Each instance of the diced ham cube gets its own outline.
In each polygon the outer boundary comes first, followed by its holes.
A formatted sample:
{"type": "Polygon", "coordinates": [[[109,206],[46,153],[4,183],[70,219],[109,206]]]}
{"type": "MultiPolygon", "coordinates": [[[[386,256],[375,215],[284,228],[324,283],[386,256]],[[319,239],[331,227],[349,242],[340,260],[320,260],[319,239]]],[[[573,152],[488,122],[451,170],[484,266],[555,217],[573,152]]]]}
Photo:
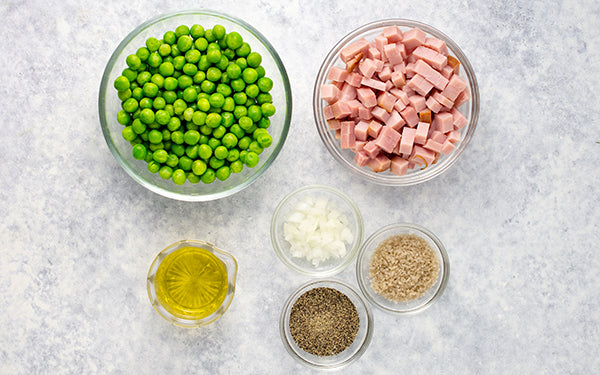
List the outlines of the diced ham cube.
{"type": "Polygon", "coordinates": [[[420,112],[426,109],[426,98],[420,95],[414,95],[409,97],[410,105],[418,112],[420,112]]]}
{"type": "Polygon", "coordinates": [[[408,170],[408,164],[409,162],[405,159],[404,159],[399,156],[394,156],[391,160],[390,167],[390,171],[395,174],[399,176],[402,176],[406,174],[408,170]]]}
{"type": "Polygon", "coordinates": [[[376,67],[376,70],[374,70],[378,73],[381,72],[381,71],[385,65],[385,62],[381,60],[373,60],[374,63],[376,67]]]}
{"type": "Polygon", "coordinates": [[[406,104],[400,99],[399,99],[395,102],[394,109],[399,112],[405,109],[406,108],[406,104]]]}
{"type": "Polygon", "coordinates": [[[352,86],[358,88],[361,86],[362,79],[363,79],[362,75],[356,72],[350,72],[346,78],[345,82],[346,82],[352,86]]]}
{"type": "Polygon", "coordinates": [[[363,141],[367,141],[368,139],[368,135],[369,123],[365,121],[361,120],[356,125],[354,131],[356,140],[363,141]]]}
{"type": "Polygon", "coordinates": [[[415,64],[414,69],[416,73],[424,78],[432,84],[439,90],[444,90],[449,81],[437,71],[428,64],[422,60],[417,60],[415,64]]]}
{"type": "Polygon", "coordinates": [[[431,90],[434,87],[433,84],[426,80],[425,78],[418,74],[416,74],[407,82],[406,86],[411,89],[423,96],[426,96],[431,90]]]}
{"type": "Polygon", "coordinates": [[[403,48],[404,50],[404,45],[400,44],[403,47],[399,47],[399,45],[395,44],[388,44],[384,46],[384,54],[389,62],[393,65],[399,64],[403,62],[404,61],[404,57],[402,51],[403,48]]]}
{"type": "Polygon", "coordinates": [[[415,75],[417,74],[415,70],[415,63],[413,62],[411,63],[407,63],[405,67],[405,74],[406,78],[411,78],[415,75]]]}
{"type": "Polygon", "coordinates": [[[436,153],[432,151],[419,146],[415,146],[408,160],[416,164],[423,165],[427,166],[432,164],[436,158],[436,153]]]}
{"type": "Polygon", "coordinates": [[[407,94],[407,93],[401,90],[397,89],[392,89],[391,88],[390,93],[396,97],[400,100],[401,100],[404,105],[405,106],[409,104],[410,104],[408,95],[407,94]]]}
{"type": "Polygon", "coordinates": [[[405,122],[397,111],[393,110],[390,116],[385,123],[385,125],[397,131],[401,131],[400,130],[405,123],[405,122]]]}
{"type": "Polygon", "coordinates": [[[358,68],[359,70],[365,78],[371,78],[375,72],[377,68],[377,65],[376,65],[374,60],[367,58],[362,60],[359,64],[358,68]]]}
{"type": "Polygon", "coordinates": [[[425,43],[427,37],[425,33],[421,30],[417,28],[414,28],[404,33],[402,42],[404,45],[408,53],[410,53],[416,48],[424,43],[425,43]]]}
{"type": "Polygon", "coordinates": [[[347,70],[337,66],[333,66],[328,73],[327,79],[337,82],[344,82],[348,74],[347,70]]]}
{"type": "Polygon", "coordinates": [[[393,110],[395,102],[397,100],[395,96],[387,92],[384,92],[378,96],[377,101],[378,106],[384,109],[388,112],[390,112],[393,110]]]}
{"type": "Polygon", "coordinates": [[[350,115],[351,111],[347,103],[346,102],[338,101],[331,105],[331,108],[333,115],[335,119],[341,119],[346,117],[350,115]]]}
{"type": "Polygon", "coordinates": [[[374,158],[368,161],[367,165],[375,172],[382,172],[388,169],[389,169],[391,161],[388,157],[381,153],[374,158]]]}
{"type": "Polygon", "coordinates": [[[452,66],[448,65],[447,65],[441,70],[441,74],[446,78],[450,80],[450,79],[455,73],[454,74],[454,69],[452,66]]]}
{"type": "Polygon", "coordinates": [[[365,38],[361,38],[341,50],[340,54],[340,58],[344,63],[351,59],[355,56],[361,52],[366,55],[369,47],[369,42],[365,38]]]}
{"type": "Polygon", "coordinates": [[[385,122],[390,116],[390,115],[386,110],[379,106],[376,106],[371,109],[371,113],[375,119],[380,120],[378,121],[385,122]]]}
{"type": "Polygon", "coordinates": [[[432,120],[432,114],[430,110],[429,109],[425,109],[419,112],[419,119],[421,122],[425,122],[431,124],[432,120]]]}
{"type": "Polygon", "coordinates": [[[398,71],[404,73],[402,74],[406,74],[406,66],[404,62],[402,62],[402,63],[394,65],[393,66],[393,70],[394,72],[398,71]]]}
{"type": "Polygon", "coordinates": [[[445,155],[447,155],[451,153],[455,148],[455,146],[450,140],[446,140],[443,144],[442,146],[441,153],[445,155]]]}
{"type": "Polygon", "coordinates": [[[457,130],[463,128],[468,122],[468,121],[464,115],[456,108],[452,108],[450,112],[452,114],[453,118],[453,124],[455,129],[457,130]]]}
{"type": "Polygon", "coordinates": [[[359,106],[358,114],[358,118],[361,120],[370,120],[372,117],[371,110],[363,105],[360,108],[359,106]]]}
{"type": "Polygon", "coordinates": [[[334,119],[331,119],[327,120],[327,122],[328,125],[331,130],[336,130],[341,128],[341,122],[338,120],[334,119]]]}
{"type": "Polygon", "coordinates": [[[413,55],[417,58],[422,60],[432,67],[438,71],[442,71],[443,67],[447,65],[447,57],[444,55],[432,49],[428,48],[424,46],[419,46],[414,50],[413,55]]]}
{"type": "Polygon", "coordinates": [[[331,84],[325,84],[320,87],[320,94],[321,98],[330,104],[338,100],[340,96],[340,91],[335,85],[331,84]]]}
{"type": "Polygon", "coordinates": [[[432,49],[445,56],[449,55],[448,54],[448,50],[447,46],[445,42],[437,38],[433,37],[429,37],[425,40],[424,46],[432,49]]]}
{"type": "Polygon", "coordinates": [[[408,126],[413,127],[417,125],[419,121],[419,119],[418,115],[416,111],[413,107],[408,106],[403,110],[399,112],[401,116],[407,124],[408,126]]]}
{"type": "Polygon", "coordinates": [[[401,71],[395,71],[391,73],[390,78],[395,87],[400,88],[402,88],[406,83],[406,79],[404,75],[401,71]]]}
{"type": "Polygon", "coordinates": [[[341,121],[341,149],[350,149],[354,147],[355,143],[355,138],[354,129],[355,125],[354,121],[341,121]]]}
{"type": "Polygon", "coordinates": [[[368,50],[367,56],[372,59],[383,60],[381,52],[375,47],[370,47],[368,50]]]}
{"type": "Polygon", "coordinates": [[[422,145],[426,142],[427,138],[429,132],[430,124],[425,122],[419,122],[416,128],[416,131],[414,141],[417,144],[422,145]]]}
{"type": "Polygon", "coordinates": [[[349,101],[355,99],[356,97],[356,87],[353,86],[347,83],[346,82],[340,91],[340,95],[339,100],[345,101],[349,101]]]}
{"type": "Polygon", "coordinates": [[[374,89],[381,91],[385,91],[386,87],[385,83],[378,80],[372,78],[370,79],[363,77],[361,81],[361,84],[374,89]]]}
{"type": "Polygon", "coordinates": [[[448,110],[452,108],[454,106],[454,102],[438,92],[436,92],[431,96],[442,105],[444,109],[448,110]]]}
{"type": "Polygon", "coordinates": [[[323,108],[323,113],[326,120],[334,119],[334,116],[333,111],[331,105],[328,105],[323,108]]]}
{"type": "Polygon", "coordinates": [[[370,159],[369,155],[363,150],[357,152],[354,159],[355,163],[360,167],[365,167],[370,159]]]}
{"type": "Polygon", "coordinates": [[[359,109],[362,105],[358,100],[354,99],[353,100],[347,101],[348,106],[351,112],[349,116],[352,118],[357,118],[359,109]]]}
{"type": "Polygon", "coordinates": [[[377,98],[374,92],[369,88],[361,88],[357,89],[357,97],[360,102],[366,107],[369,108],[373,107],[378,104],[377,103],[377,98]]]}
{"type": "Polygon", "coordinates": [[[454,130],[453,121],[453,115],[449,112],[440,112],[434,116],[432,125],[434,129],[444,133],[454,130]]]}
{"type": "Polygon", "coordinates": [[[449,141],[453,143],[457,143],[461,139],[461,135],[459,131],[457,130],[456,130],[449,132],[447,135],[447,141],[449,141]]]}
{"type": "Polygon", "coordinates": [[[431,139],[428,139],[423,146],[426,149],[436,152],[441,152],[442,148],[442,144],[435,141],[431,139]]]}
{"type": "Polygon", "coordinates": [[[382,35],[378,35],[378,36],[374,38],[374,43],[376,48],[380,51],[382,58],[382,60],[386,60],[384,52],[384,47],[387,43],[388,44],[387,38],[386,38],[382,35]]]}
{"type": "Polygon", "coordinates": [[[401,138],[401,134],[390,127],[387,126],[383,126],[378,137],[375,139],[375,143],[379,148],[388,153],[392,153],[392,152],[396,147],[401,138]]]}
{"type": "Polygon", "coordinates": [[[377,122],[376,120],[372,120],[369,124],[368,135],[373,138],[377,138],[382,127],[381,123],[377,122]]]}
{"type": "Polygon", "coordinates": [[[384,82],[388,81],[391,79],[392,75],[392,70],[390,66],[384,66],[382,70],[378,74],[379,79],[384,82]]]}
{"type": "Polygon", "coordinates": [[[442,109],[442,105],[436,100],[431,96],[426,100],[426,105],[432,112],[437,113],[442,109]]]}
{"type": "Polygon", "coordinates": [[[412,151],[413,146],[416,133],[416,129],[407,127],[403,128],[402,136],[400,141],[399,152],[403,154],[410,154],[412,151]]]}
{"type": "MultiPolygon", "coordinates": [[[[356,140],[355,143],[354,147],[351,149],[356,153],[362,151],[367,142],[363,141],[360,141],[356,140]]],[[[356,136],[356,131],[355,133],[356,136]]],[[[356,128],[354,129],[356,130],[356,128]]]]}
{"type": "Polygon", "coordinates": [[[454,102],[455,106],[457,108],[471,99],[471,94],[469,89],[467,88],[460,93],[454,102]]]}
{"type": "Polygon", "coordinates": [[[443,143],[442,144],[447,140],[447,136],[445,134],[438,130],[433,130],[432,132],[430,128],[429,140],[430,139],[431,139],[439,143],[443,143]]]}
{"type": "Polygon", "coordinates": [[[454,101],[463,90],[465,90],[468,85],[467,81],[461,77],[457,75],[453,75],[450,79],[446,87],[443,91],[442,94],[450,100],[454,101]]]}
{"type": "Polygon", "coordinates": [[[388,26],[390,27],[386,27],[383,31],[383,36],[387,39],[388,43],[394,43],[401,42],[403,39],[403,34],[401,30],[396,26],[388,26]]]}
{"type": "Polygon", "coordinates": [[[362,151],[366,153],[367,154],[369,158],[374,158],[380,153],[381,149],[377,146],[373,140],[368,142],[366,142],[368,143],[364,146],[362,151]]]}

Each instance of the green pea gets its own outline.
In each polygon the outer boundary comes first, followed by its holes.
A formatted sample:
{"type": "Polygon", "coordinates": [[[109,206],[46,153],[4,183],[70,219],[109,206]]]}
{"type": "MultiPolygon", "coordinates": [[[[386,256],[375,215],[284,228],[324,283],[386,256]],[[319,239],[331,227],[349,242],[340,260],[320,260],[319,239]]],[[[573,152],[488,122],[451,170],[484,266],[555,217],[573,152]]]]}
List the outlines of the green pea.
{"type": "Polygon", "coordinates": [[[270,121],[269,118],[265,117],[262,117],[258,123],[258,127],[267,129],[270,125],[270,121]]]}
{"type": "Polygon", "coordinates": [[[221,145],[221,143],[219,139],[215,138],[210,138],[207,144],[214,150],[215,149],[219,146],[221,145]]]}
{"type": "Polygon", "coordinates": [[[186,25],[180,25],[176,27],[175,32],[176,37],[178,37],[178,38],[184,35],[188,35],[190,32],[190,30],[188,26],[186,25]]]}
{"type": "Polygon", "coordinates": [[[225,56],[222,53],[219,61],[215,63],[215,66],[221,70],[221,71],[225,71],[229,63],[229,59],[225,56]]]}
{"type": "Polygon", "coordinates": [[[222,50],[222,55],[228,58],[228,60],[232,60],[236,57],[235,52],[233,49],[229,48],[224,48],[226,49],[222,50]]]}
{"type": "Polygon", "coordinates": [[[228,77],[233,80],[233,79],[237,79],[241,77],[242,71],[242,70],[239,65],[235,63],[231,63],[227,66],[226,70],[228,77]]]}
{"type": "Polygon", "coordinates": [[[226,148],[231,149],[237,145],[238,139],[236,135],[232,133],[226,133],[222,138],[221,142],[226,148]]]}
{"type": "Polygon", "coordinates": [[[171,167],[167,165],[163,165],[158,172],[160,177],[165,180],[167,180],[171,178],[173,171],[172,167],[171,167]]]}
{"type": "Polygon", "coordinates": [[[133,130],[131,126],[128,126],[122,129],[122,135],[124,139],[128,141],[134,141],[132,140],[136,139],[137,135],[133,130]]]}
{"type": "Polygon", "coordinates": [[[168,130],[172,131],[171,132],[175,131],[180,128],[181,124],[181,122],[179,118],[177,117],[170,117],[169,122],[167,125],[168,130]]]}
{"type": "Polygon", "coordinates": [[[179,157],[183,156],[185,153],[185,148],[183,145],[179,144],[173,144],[171,148],[172,153],[179,157]]]}
{"type": "Polygon", "coordinates": [[[202,174],[201,179],[201,181],[206,184],[210,184],[211,183],[215,180],[216,176],[214,170],[213,170],[209,168],[202,174]]]}
{"type": "Polygon", "coordinates": [[[230,129],[229,129],[232,134],[236,136],[237,139],[240,139],[244,137],[245,136],[245,132],[238,124],[235,124],[231,125],[230,129]]]}
{"type": "Polygon", "coordinates": [[[184,134],[182,131],[176,130],[171,133],[171,141],[175,143],[176,144],[183,144],[184,142],[184,134]]]}
{"type": "Polygon", "coordinates": [[[233,31],[228,34],[227,33],[226,40],[228,48],[230,48],[234,50],[241,47],[243,43],[243,39],[241,35],[237,32],[233,31]]]}
{"type": "Polygon", "coordinates": [[[177,170],[173,171],[172,177],[172,181],[176,184],[178,185],[182,185],[185,183],[187,176],[184,170],[180,169],[175,169],[177,170]]]}
{"type": "Polygon", "coordinates": [[[255,69],[251,67],[247,67],[249,68],[245,68],[242,72],[242,79],[243,79],[245,83],[250,84],[256,82],[258,78],[258,75],[255,69]]]}
{"type": "Polygon", "coordinates": [[[131,82],[135,81],[136,78],[138,73],[135,71],[129,68],[125,68],[122,72],[122,76],[123,76],[128,79],[129,82],[131,82]]]}
{"type": "Polygon", "coordinates": [[[207,115],[206,122],[207,125],[212,128],[215,128],[219,126],[221,121],[221,116],[217,113],[211,113],[207,115]]]}
{"type": "Polygon", "coordinates": [[[139,118],[134,120],[133,121],[131,125],[131,126],[133,130],[136,134],[141,134],[145,132],[147,127],[145,126],[147,125],[142,122],[141,122],[139,118]]]}
{"type": "Polygon", "coordinates": [[[179,162],[179,158],[176,154],[172,153],[170,154],[169,154],[165,163],[168,166],[172,168],[176,167],[177,166],[179,162]]]}
{"type": "Polygon", "coordinates": [[[221,83],[217,85],[216,91],[226,97],[231,95],[232,94],[232,90],[230,86],[226,84],[222,83],[221,83]]]}
{"type": "Polygon", "coordinates": [[[273,81],[269,78],[267,77],[263,77],[259,79],[258,78],[257,84],[260,91],[264,92],[268,92],[272,89],[273,85],[273,81]]]}
{"type": "Polygon", "coordinates": [[[152,173],[157,173],[161,167],[161,164],[153,160],[152,160],[148,162],[148,170],[152,173]]]}
{"type": "Polygon", "coordinates": [[[243,92],[235,92],[237,93],[233,94],[233,99],[236,105],[244,105],[246,102],[248,98],[246,94],[243,92]]]}
{"type": "Polygon", "coordinates": [[[209,145],[205,144],[200,144],[202,145],[199,145],[198,153],[199,157],[205,160],[207,160],[212,156],[213,150],[209,145]]]}
{"type": "Polygon", "coordinates": [[[177,78],[178,86],[181,90],[184,90],[189,87],[193,85],[193,78],[187,75],[182,75],[177,78]]]}
{"type": "Polygon", "coordinates": [[[193,160],[187,156],[183,155],[185,156],[180,157],[179,160],[178,166],[185,171],[187,171],[191,170],[192,166],[193,160]]]}
{"type": "Polygon", "coordinates": [[[218,81],[221,77],[222,73],[217,67],[209,67],[206,73],[206,79],[208,79],[210,81],[214,82],[218,81]]]}
{"type": "MultiPolygon", "coordinates": [[[[235,120],[235,119],[232,113],[230,112],[223,112],[221,115],[222,118],[221,123],[224,127],[228,128],[234,124],[235,120]]],[[[231,99],[230,98],[226,98],[226,102],[227,104],[227,99],[231,99]]],[[[233,109],[233,104],[231,106],[233,109]]],[[[223,109],[225,106],[224,104],[224,106],[223,109]]]]}
{"type": "Polygon", "coordinates": [[[186,146],[185,153],[190,159],[194,160],[198,158],[198,151],[199,145],[197,144],[194,145],[186,146]]]}
{"type": "Polygon", "coordinates": [[[159,88],[158,87],[155,83],[151,82],[146,82],[148,83],[145,83],[142,89],[145,96],[150,98],[154,98],[158,93],[159,88]]]}
{"type": "Polygon", "coordinates": [[[262,117],[262,113],[261,109],[262,108],[257,105],[251,105],[247,110],[247,116],[251,118],[253,122],[258,122],[262,117]]]}
{"type": "Polygon", "coordinates": [[[227,131],[227,129],[222,125],[220,125],[214,129],[212,133],[212,136],[217,139],[219,139],[223,137],[227,131]]]}
{"type": "Polygon", "coordinates": [[[188,181],[190,181],[190,183],[196,184],[200,182],[200,176],[198,176],[195,174],[191,172],[187,172],[186,175],[188,181]]]}
{"type": "Polygon", "coordinates": [[[148,137],[150,143],[157,144],[161,142],[162,142],[163,138],[162,133],[159,131],[155,129],[154,129],[149,132],[148,137]]]}
{"type": "Polygon", "coordinates": [[[161,109],[161,110],[156,111],[155,116],[155,121],[162,125],[167,125],[169,122],[171,118],[167,111],[161,109]]]}
{"type": "Polygon", "coordinates": [[[212,82],[208,80],[204,80],[201,84],[201,90],[204,92],[209,94],[215,91],[216,85],[212,82]]]}
{"type": "Polygon", "coordinates": [[[192,172],[197,175],[200,176],[205,172],[207,168],[207,164],[202,160],[194,160],[192,164],[192,172]]]}
{"type": "Polygon", "coordinates": [[[257,153],[251,151],[246,154],[246,155],[244,163],[249,167],[251,168],[255,167],[258,163],[259,161],[259,157],[257,153]]]}
{"type": "Polygon", "coordinates": [[[239,120],[242,116],[243,117],[247,115],[247,109],[245,106],[239,105],[234,108],[234,112],[233,113],[235,118],[239,120]]]}
{"type": "Polygon", "coordinates": [[[140,113],[139,119],[146,124],[150,124],[154,122],[155,118],[155,115],[153,111],[149,108],[144,108],[140,113]]]}
{"type": "Polygon", "coordinates": [[[134,70],[138,70],[142,67],[142,62],[138,56],[134,54],[129,54],[126,59],[126,63],[130,69],[134,70]]]}
{"type": "Polygon", "coordinates": [[[241,46],[234,51],[236,51],[236,55],[243,58],[247,56],[248,56],[251,51],[251,49],[248,43],[244,42],[243,42],[241,46]]]}
{"type": "MultiPolygon", "coordinates": [[[[224,111],[226,111],[226,113],[232,113],[235,108],[235,103],[232,97],[226,97],[223,104],[222,109],[224,111]]],[[[232,121],[233,119],[233,114],[231,117],[232,121]]]]}
{"type": "Polygon", "coordinates": [[[182,68],[183,73],[187,75],[188,76],[194,76],[198,71],[197,65],[196,65],[192,63],[186,63],[182,68]]]}
{"type": "Polygon", "coordinates": [[[272,94],[268,93],[261,92],[256,98],[257,103],[260,105],[261,105],[265,103],[272,103],[273,100],[271,95],[272,94]]]}
{"type": "Polygon", "coordinates": [[[186,62],[185,58],[182,56],[178,56],[174,57],[172,62],[175,69],[177,70],[181,70],[185,64],[186,62]]]}
{"type": "Polygon", "coordinates": [[[206,31],[205,29],[204,39],[205,37],[208,42],[212,42],[216,41],[216,36],[215,38],[214,33],[212,29],[207,29],[206,31]]]}
{"type": "Polygon", "coordinates": [[[172,77],[168,77],[164,79],[164,89],[168,91],[172,91],[177,89],[178,85],[178,81],[176,78],[172,77]]]}
{"type": "MultiPolygon", "coordinates": [[[[202,135],[204,136],[208,136],[212,134],[212,128],[205,124],[201,126],[200,126],[199,130],[201,134],[201,138],[202,140],[202,135]]],[[[202,143],[206,143],[208,142],[204,142],[202,143]]]]}
{"type": "Polygon", "coordinates": [[[168,155],[167,151],[163,150],[158,150],[153,153],[153,160],[157,162],[158,163],[165,163],[168,157],[168,155]]]}
{"type": "Polygon", "coordinates": [[[259,95],[260,91],[257,85],[255,84],[250,84],[252,85],[248,85],[245,90],[246,95],[250,98],[255,98],[259,95]]]}
{"type": "Polygon", "coordinates": [[[115,89],[119,91],[124,91],[130,88],[130,82],[128,78],[122,75],[115,79],[114,84],[115,89]]]}
{"type": "Polygon", "coordinates": [[[252,119],[250,117],[246,116],[243,116],[238,119],[238,122],[241,128],[248,132],[248,130],[252,127],[253,123],[252,119]]]}
{"type": "Polygon", "coordinates": [[[238,148],[242,150],[247,150],[252,140],[250,137],[246,136],[243,136],[238,142],[238,148]]]}
{"type": "Polygon", "coordinates": [[[202,37],[195,40],[194,45],[198,51],[205,51],[207,48],[209,43],[208,42],[205,38],[202,37]]]}
{"type": "Polygon", "coordinates": [[[188,103],[196,101],[197,97],[197,92],[193,87],[189,87],[185,89],[183,93],[183,99],[188,103]]]}
{"type": "Polygon", "coordinates": [[[196,39],[201,37],[203,36],[205,31],[203,26],[197,24],[193,24],[189,31],[189,32],[192,37],[192,38],[196,39]]]}
{"type": "Polygon", "coordinates": [[[221,57],[221,53],[220,50],[216,49],[211,49],[213,50],[208,50],[206,55],[207,57],[208,62],[212,63],[216,63],[220,61],[221,57]]]}
{"type": "Polygon", "coordinates": [[[162,43],[158,50],[158,54],[162,57],[165,57],[170,55],[172,51],[171,45],[170,45],[166,43],[162,43]]]}
{"type": "Polygon", "coordinates": [[[238,159],[238,160],[233,161],[230,165],[230,171],[233,173],[240,173],[243,169],[243,165],[242,161],[238,159]]]}
{"type": "Polygon", "coordinates": [[[198,143],[200,137],[200,133],[198,131],[194,130],[189,130],[185,132],[184,137],[184,142],[188,144],[189,145],[193,145],[198,143]]]}
{"type": "Polygon", "coordinates": [[[217,40],[222,40],[225,36],[226,35],[226,31],[225,27],[219,24],[213,26],[213,33],[217,40]]]}
{"type": "Polygon", "coordinates": [[[143,97],[139,102],[139,107],[142,109],[151,109],[153,106],[153,100],[147,97],[143,97]]]}
{"type": "MultiPolygon", "coordinates": [[[[166,100],[162,97],[158,96],[160,97],[156,97],[153,101],[153,108],[159,110],[164,109],[166,105],[166,100]]],[[[168,112],[166,111],[164,112],[168,114],[168,112]]]]}
{"type": "Polygon", "coordinates": [[[159,67],[163,62],[163,60],[159,53],[155,52],[154,52],[152,53],[151,53],[147,60],[147,63],[150,67],[155,68],[159,67]]]}
{"type": "Polygon", "coordinates": [[[216,170],[216,176],[219,180],[224,181],[228,179],[230,175],[230,168],[227,166],[223,166],[216,170]]]}
{"type": "Polygon", "coordinates": [[[164,33],[163,37],[163,41],[168,44],[173,44],[176,42],[177,38],[177,36],[175,32],[173,31],[168,31],[164,33]]]}
{"type": "Polygon", "coordinates": [[[210,105],[215,108],[220,108],[224,105],[225,99],[223,95],[223,94],[216,92],[217,93],[214,93],[210,96],[209,101],[210,105]]]}
{"type": "Polygon", "coordinates": [[[130,122],[131,118],[131,117],[128,112],[124,110],[120,110],[117,114],[117,120],[120,124],[125,125],[126,125],[130,122]]]}
{"type": "Polygon", "coordinates": [[[137,87],[132,90],[132,98],[136,100],[137,101],[143,98],[143,94],[142,89],[141,87],[137,87]]]}
{"type": "Polygon", "coordinates": [[[199,98],[197,102],[198,109],[201,111],[205,112],[209,111],[211,105],[208,99],[203,98],[199,98]]]}
{"type": "Polygon", "coordinates": [[[248,151],[256,153],[258,155],[262,153],[263,151],[263,149],[257,141],[252,141],[249,146],[248,149],[248,151]]]}
{"type": "Polygon", "coordinates": [[[159,69],[159,73],[164,76],[172,76],[175,70],[174,65],[170,62],[162,62],[158,68],[159,69]]]}
{"type": "Polygon", "coordinates": [[[276,111],[276,110],[275,106],[271,103],[263,103],[261,106],[261,110],[263,115],[267,117],[270,117],[274,115],[276,111]]]}
{"type": "Polygon", "coordinates": [[[207,114],[204,112],[200,110],[198,111],[194,111],[193,115],[192,116],[192,122],[196,125],[201,126],[205,124],[206,122],[207,114]]]}
{"type": "Polygon", "coordinates": [[[228,150],[228,155],[226,159],[227,161],[232,162],[239,159],[239,150],[235,148],[228,150]]]}
{"type": "MultiPolygon", "coordinates": [[[[191,122],[193,116],[194,110],[194,108],[190,107],[188,107],[183,113],[183,119],[186,121],[191,122]]],[[[190,127],[195,126],[192,122],[192,124],[187,124],[188,126],[189,129],[190,127]]]]}
{"type": "Polygon", "coordinates": [[[263,66],[262,65],[255,68],[257,72],[258,76],[259,79],[265,77],[266,73],[266,72],[263,66]]]}
{"type": "Polygon", "coordinates": [[[145,44],[149,51],[153,52],[157,50],[161,44],[161,43],[158,39],[154,37],[151,37],[146,40],[145,44]]]}
{"type": "Polygon", "coordinates": [[[221,145],[214,150],[214,156],[219,159],[226,159],[228,155],[228,150],[225,146],[221,145]]]}
{"type": "Polygon", "coordinates": [[[209,166],[214,169],[217,169],[221,167],[225,164],[225,160],[220,159],[213,155],[209,160],[209,166]]]}

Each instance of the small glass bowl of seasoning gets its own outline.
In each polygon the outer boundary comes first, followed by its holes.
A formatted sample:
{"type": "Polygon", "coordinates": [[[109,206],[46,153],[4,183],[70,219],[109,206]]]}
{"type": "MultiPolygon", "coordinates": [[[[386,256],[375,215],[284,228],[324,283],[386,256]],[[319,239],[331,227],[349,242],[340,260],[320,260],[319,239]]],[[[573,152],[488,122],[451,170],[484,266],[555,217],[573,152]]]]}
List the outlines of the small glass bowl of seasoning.
{"type": "Polygon", "coordinates": [[[340,272],[353,261],[362,241],[363,235],[363,225],[362,216],[358,208],[348,196],[335,188],[319,185],[310,185],[298,189],[285,196],[275,209],[271,223],[271,241],[276,254],[283,263],[294,271],[312,276],[330,276],[340,272]]]}
{"type": "Polygon", "coordinates": [[[367,239],[359,251],[356,264],[356,270],[359,287],[367,299],[375,306],[386,312],[394,314],[408,314],[420,312],[430,306],[441,297],[448,281],[449,273],[449,261],[447,253],[443,244],[431,231],[419,225],[406,223],[399,223],[386,226],[378,230],[367,239]]]}
{"type": "Polygon", "coordinates": [[[280,332],[283,343],[286,349],[292,357],[302,364],[310,368],[324,370],[337,370],[349,365],[358,359],[366,350],[371,340],[373,332],[373,319],[371,310],[368,304],[353,287],[343,282],[332,279],[322,279],[305,283],[296,289],[287,300],[283,308],[280,318],[280,332]]]}
{"type": "Polygon", "coordinates": [[[232,301],[234,294],[237,269],[237,262],[233,256],[209,243],[196,240],[184,240],[172,244],[160,252],[154,260],[150,268],[147,279],[147,291],[153,307],[163,318],[175,325],[189,328],[205,326],[217,320],[225,313],[232,301]]]}

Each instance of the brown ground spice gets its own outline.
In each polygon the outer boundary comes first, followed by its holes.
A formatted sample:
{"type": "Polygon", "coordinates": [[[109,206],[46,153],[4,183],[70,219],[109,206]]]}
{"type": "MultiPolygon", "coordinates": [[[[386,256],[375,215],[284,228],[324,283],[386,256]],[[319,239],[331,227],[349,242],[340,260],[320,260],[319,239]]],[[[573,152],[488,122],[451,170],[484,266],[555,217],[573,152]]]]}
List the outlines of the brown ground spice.
{"type": "Polygon", "coordinates": [[[359,317],[356,307],[346,295],[336,289],[325,287],[319,287],[307,291],[298,298],[292,307],[289,320],[291,335],[300,348],[309,353],[319,356],[330,356],[340,353],[349,347],[355,339],[359,326],[359,317]]]}
{"type": "Polygon", "coordinates": [[[370,260],[369,273],[373,290],[387,299],[394,302],[407,302],[418,298],[434,285],[437,280],[440,270],[440,265],[434,251],[425,239],[413,234],[403,234],[390,237],[380,243],[375,250],[370,260]]]}

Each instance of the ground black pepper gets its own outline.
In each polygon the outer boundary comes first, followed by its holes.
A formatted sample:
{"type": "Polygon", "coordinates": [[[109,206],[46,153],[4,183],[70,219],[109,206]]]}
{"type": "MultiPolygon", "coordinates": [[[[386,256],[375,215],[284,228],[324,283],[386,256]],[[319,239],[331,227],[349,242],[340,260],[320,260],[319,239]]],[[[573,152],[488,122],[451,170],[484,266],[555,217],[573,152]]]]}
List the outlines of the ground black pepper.
{"type": "Polygon", "coordinates": [[[291,335],[300,348],[309,353],[319,356],[330,356],[340,353],[349,347],[355,339],[360,323],[356,307],[346,295],[335,289],[327,287],[319,287],[307,291],[298,298],[292,307],[289,320],[291,335]]]}

